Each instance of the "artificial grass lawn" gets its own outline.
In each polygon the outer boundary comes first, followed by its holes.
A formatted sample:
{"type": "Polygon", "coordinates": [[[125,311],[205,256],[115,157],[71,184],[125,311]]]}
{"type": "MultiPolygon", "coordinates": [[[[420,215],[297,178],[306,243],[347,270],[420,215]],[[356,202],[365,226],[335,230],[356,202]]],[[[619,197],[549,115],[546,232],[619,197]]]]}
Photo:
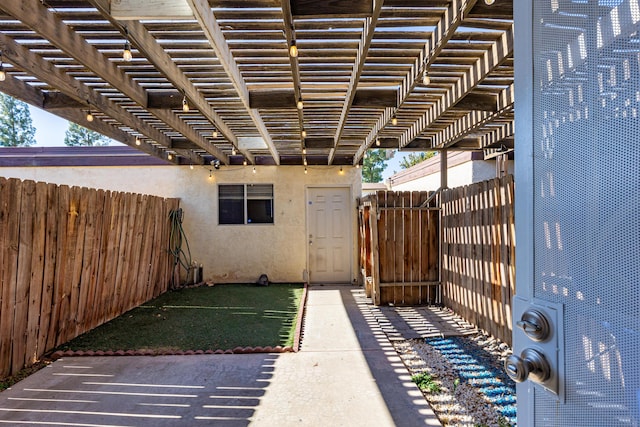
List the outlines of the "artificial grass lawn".
{"type": "Polygon", "coordinates": [[[169,351],[233,349],[238,346],[293,346],[298,310],[303,292],[303,285],[273,284],[268,286],[244,285],[232,284],[182,289],[168,292],[60,346],[57,350],[92,351],[138,350],[169,351]]]}

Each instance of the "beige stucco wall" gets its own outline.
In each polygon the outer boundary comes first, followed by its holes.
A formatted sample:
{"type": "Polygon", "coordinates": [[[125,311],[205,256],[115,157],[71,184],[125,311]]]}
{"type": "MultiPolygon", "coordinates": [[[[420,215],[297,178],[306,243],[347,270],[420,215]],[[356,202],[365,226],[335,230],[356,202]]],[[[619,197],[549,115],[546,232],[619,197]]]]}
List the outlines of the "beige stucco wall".
{"type": "Polygon", "coordinates": [[[345,166],[340,174],[339,167],[313,166],[304,175],[304,168],[293,166],[280,167],[272,166],[258,166],[254,175],[252,167],[232,166],[214,170],[210,179],[209,167],[197,167],[192,171],[189,166],[163,166],[119,167],[40,167],[0,168],[0,176],[62,184],[180,198],[180,204],[184,211],[184,227],[193,258],[203,265],[205,279],[218,283],[231,283],[254,282],[260,274],[266,273],[273,282],[303,282],[307,266],[306,209],[306,188],[311,187],[348,186],[351,190],[353,219],[352,235],[353,245],[352,280],[357,277],[356,198],[361,192],[361,177],[359,169],[345,166]],[[274,185],[274,224],[264,225],[218,225],[217,183],[270,183],[274,185]]]}

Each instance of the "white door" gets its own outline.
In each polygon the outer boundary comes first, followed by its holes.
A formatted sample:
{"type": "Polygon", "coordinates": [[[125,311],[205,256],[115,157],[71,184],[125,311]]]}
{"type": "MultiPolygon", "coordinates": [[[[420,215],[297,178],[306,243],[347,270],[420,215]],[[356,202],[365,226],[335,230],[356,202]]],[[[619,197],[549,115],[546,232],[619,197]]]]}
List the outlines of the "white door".
{"type": "Polygon", "coordinates": [[[351,234],[350,195],[350,188],[309,188],[307,195],[307,222],[309,281],[313,283],[349,283],[351,278],[352,242],[351,234]]]}
{"type": "Polygon", "coordinates": [[[640,118],[640,70],[638,42],[640,11],[637,0],[591,1],[521,0],[514,2],[516,37],[515,51],[516,123],[516,271],[517,293],[513,303],[514,327],[514,355],[505,368],[521,381],[517,388],[518,426],[640,426],[640,118]]]}

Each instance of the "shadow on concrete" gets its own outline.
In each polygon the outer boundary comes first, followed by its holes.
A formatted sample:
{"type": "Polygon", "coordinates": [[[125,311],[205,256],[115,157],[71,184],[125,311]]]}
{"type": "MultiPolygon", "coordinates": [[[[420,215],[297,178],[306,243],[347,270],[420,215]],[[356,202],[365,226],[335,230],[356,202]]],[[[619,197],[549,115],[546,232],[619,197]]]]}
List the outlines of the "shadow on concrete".
{"type": "Polygon", "coordinates": [[[0,394],[0,425],[25,425],[86,426],[97,427],[154,426],[190,427],[200,425],[222,425],[226,427],[247,427],[270,383],[278,353],[233,355],[168,356],[63,358],[0,394]]]}

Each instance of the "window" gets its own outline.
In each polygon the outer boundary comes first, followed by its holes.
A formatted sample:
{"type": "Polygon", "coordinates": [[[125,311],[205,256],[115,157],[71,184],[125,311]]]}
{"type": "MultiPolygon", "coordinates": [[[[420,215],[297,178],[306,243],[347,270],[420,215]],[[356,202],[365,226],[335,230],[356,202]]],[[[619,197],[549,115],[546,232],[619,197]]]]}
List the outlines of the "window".
{"type": "Polygon", "coordinates": [[[221,184],[218,186],[219,202],[219,224],[273,224],[273,184],[221,184]]]}

